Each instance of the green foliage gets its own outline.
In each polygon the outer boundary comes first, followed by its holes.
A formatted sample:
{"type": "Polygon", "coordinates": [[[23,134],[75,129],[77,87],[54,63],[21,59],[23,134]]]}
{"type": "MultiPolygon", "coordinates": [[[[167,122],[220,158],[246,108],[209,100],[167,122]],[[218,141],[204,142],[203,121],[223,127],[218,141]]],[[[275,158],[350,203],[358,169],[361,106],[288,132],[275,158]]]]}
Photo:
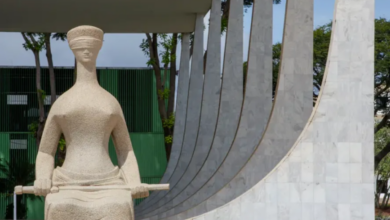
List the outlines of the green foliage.
{"type": "MultiPolygon", "coordinates": [[[[142,39],[142,41],[140,45],[140,47],[142,51],[143,53],[144,51],[145,56],[150,57],[149,43],[147,39],[142,39]]],[[[149,65],[151,64],[147,63],[149,67],[149,65]]]]}
{"type": "Polygon", "coordinates": [[[44,50],[45,43],[44,39],[44,35],[41,33],[22,33],[23,37],[25,41],[22,46],[26,49],[24,50],[30,50],[34,52],[38,52],[42,51],[43,48],[44,50]]]}
{"type": "MultiPolygon", "coordinates": [[[[60,141],[59,139],[57,151],[58,155],[56,162],[57,167],[58,166],[61,166],[63,163],[65,159],[66,151],[66,142],[64,136],[61,136],[60,141]]],[[[36,137],[39,123],[38,122],[38,121],[35,121],[28,125],[28,129],[34,136],[35,139],[36,137]]]]}
{"type": "Polygon", "coordinates": [[[172,113],[169,117],[168,119],[164,119],[163,122],[163,128],[167,128],[169,129],[173,128],[175,121],[175,115],[172,113]]]}
{"type": "Polygon", "coordinates": [[[313,60],[313,69],[314,73],[313,78],[313,84],[315,88],[317,96],[320,89],[325,69],[326,65],[329,47],[330,43],[331,35],[332,22],[328,23],[319,27],[314,30],[314,42],[313,55],[314,53],[313,60]]]}
{"type": "MultiPolygon", "coordinates": [[[[25,41],[22,46],[26,49],[24,50],[30,50],[34,52],[39,52],[43,50],[41,49],[46,49],[45,38],[45,33],[22,33],[22,35],[25,41]]],[[[52,35],[52,37],[53,39],[65,41],[67,37],[66,34],[67,33],[56,33],[52,35]]]]}
{"type": "MultiPolygon", "coordinates": [[[[375,203],[377,208],[384,208],[388,202],[390,198],[389,189],[390,191],[389,187],[385,188],[387,186],[383,183],[387,182],[390,177],[390,155],[386,155],[381,161],[376,168],[377,179],[378,187],[376,191],[375,197],[376,199],[375,203]],[[385,193],[384,192],[384,197],[381,201],[380,196],[381,190],[377,190],[380,189],[384,189],[385,193]]],[[[377,132],[375,135],[375,154],[379,153],[381,150],[385,148],[387,144],[390,140],[390,128],[386,127],[377,132]]]]}
{"type": "MultiPolygon", "coordinates": [[[[386,115],[382,119],[378,124],[376,128],[375,139],[375,155],[382,151],[387,152],[386,147],[390,141],[390,125],[387,118],[390,113],[389,104],[390,72],[390,21],[384,18],[375,19],[375,77],[374,81],[375,85],[375,115],[379,110],[386,115]]],[[[387,181],[390,177],[390,158],[388,154],[379,162],[376,168],[376,172],[378,175],[378,180],[387,181]]],[[[387,188],[387,193],[385,193],[385,197],[381,204],[379,200],[378,195],[376,195],[376,207],[385,207],[390,198],[389,188],[387,188]]]]}
{"type": "Polygon", "coordinates": [[[379,213],[379,215],[375,216],[375,220],[390,220],[390,217],[388,216],[383,216],[382,213],[379,213]]]}
{"type": "Polygon", "coordinates": [[[376,60],[375,65],[375,72],[377,73],[376,77],[383,78],[384,76],[388,76],[389,72],[390,60],[390,20],[386,20],[385,18],[380,18],[375,20],[375,56],[376,60]]]}
{"type": "Polygon", "coordinates": [[[38,93],[40,98],[42,101],[45,100],[46,96],[46,92],[44,90],[40,89],[38,89],[37,92],[38,93]]]}
{"type": "Polygon", "coordinates": [[[248,63],[246,60],[243,64],[243,73],[246,74],[248,65],[248,63]]]}
{"type": "Polygon", "coordinates": [[[273,96],[275,95],[276,87],[278,79],[279,70],[280,66],[280,62],[282,47],[281,43],[275,43],[277,44],[273,45],[273,78],[272,83],[273,87],[272,92],[273,90],[273,96]]]}
{"type": "Polygon", "coordinates": [[[59,141],[58,147],[60,151],[64,151],[66,147],[66,142],[64,138],[62,136],[61,139],[59,141]]]}
{"type": "MultiPolygon", "coordinates": [[[[385,18],[376,19],[375,32],[375,99],[376,97],[375,113],[382,111],[386,114],[390,114],[389,104],[389,93],[388,91],[390,87],[390,20],[386,20],[385,18]]],[[[386,126],[390,126],[388,123],[386,126]]]]}
{"type": "MultiPolygon", "coordinates": [[[[382,150],[387,144],[390,140],[390,128],[386,127],[377,132],[375,135],[375,154],[376,154],[382,150]]],[[[387,155],[379,164],[376,170],[376,171],[382,178],[389,179],[390,177],[390,155],[387,155]]]]}
{"type": "MultiPolygon", "coordinates": [[[[172,48],[176,45],[173,44],[173,39],[172,35],[164,34],[157,34],[158,38],[158,41],[153,43],[156,43],[157,47],[158,48],[162,49],[160,53],[159,52],[159,57],[161,57],[161,63],[165,65],[163,66],[168,66],[171,61],[175,61],[176,59],[176,55],[172,55],[171,52],[172,48]]],[[[151,57],[150,52],[150,43],[147,39],[143,39],[139,47],[140,47],[142,51],[149,59],[146,64],[149,66],[156,64],[156,59],[155,57],[151,57]]]]}
{"type": "Polygon", "coordinates": [[[172,62],[176,60],[176,58],[175,56],[171,56],[171,50],[174,48],[172,35],[168,36],[167,34],[159,34],[160,41],[160,45],[161,45],[163,50],[162,51],[160,54],[161,58],[162,56],[161,62],[165,65],[163,66],[168,66],[171,61],[173,61],[172,62]]]}
{"type": "Polygon", "coordinates": [[[222,19],[221,17],[221,33],[222,33],[226,32],[228,24],[228,18],[227,17],[223,17],[222,19]]]}
{"type": "Polygon", "coordinates": [[[148,68],[149,67],[153,66],[156,62],[156,60],[152,58],[148,60],[146,64],[147,64],[148,68]]]}
{"type": "Polygon", "coordinates": [[[165,143],[168,144],[172,144],[173,140],[173,137],[170,135],[166,136],[165,137],[165,143]]]}
{"type": "Polygon", "coordinates": [[[0,165],[0,172],[2,176],[6,176],[6,182],[0,182],[1,186],[0,189],[0,193],[8,193],[13,194],[14,188],[14,186],[19,185],[28,185],[33,183],[35,179],[35,174],[34,176],[35,168],[35,164],[31,163],[27,160],[23,159],[9,162],[2,159],[0,165]]]}
{"type": "MultiPolygon", "coordinates": [[[[374,93],[375,103],[374,114],[377,115],[378,111],[382,113],[384,117],[383,117],[375,128],[375,133],[379,133],[383,129],[387,130],[390,126],[390,111],[389,107],[390,105],[389,101],[390,77],[390,21],[384,18],[380,18],[375,20],[375,52],[374,56],[375,60],[375,67],[374,71],[375,73],[374,84],[375,88],[374,93]]],[[[383,148],[381,152],[376,154],[375,162],[376,166],[381,161],[383,156],[388,154],[390,149],[388,148],[383,148]]],[[[389,144],[390,142],[386,143],[389,144]]]]}
{"type": "Polygon", "coordinates": [[[28,125],[28,130],[33,134],[35,134],[37,132],[39,124],[38,121],[33,121],[32,123],[28,125]]]}
{"type": "MultiPolygon", "coordinates": [[[[21,202],[17,202],[17,215],[18,219],[26,219],[27,217],[27,208],[26,204],[25,204],[21,202]]],[[[6,210],[4,218],[7,219],[13,219],[13,209],[14,203],[12,202],[6,206],[6,210]]]]}
{"type": "MultiPolygon", "coordinates": [[[[6,176],[0,179],[0,193],[4,193],[12,199],[14,188],[17,185],[24,185],[24,186],[33,184],[35,177],[34,173],[35,169],[35,165],[31,163],[26,159],[19,160],[10,162],[0,159],[0,172],[1,176],[6,176]]],[[[22,196],[18,196],[17,201],[18,213],[17,211],[18,219],[25,219],[27,214],[27,208],[26,204],[22,202],[22,196]]],[[[6,213],[4,217],[6,219],[13,219],[13,203],[7,205],[6,209],[6,213]]],[[[30,198],[35,198],[35,196],[31,194],[30,198]]]]}
{"type": "Polygon", "coordinates": [[[57,151],[56,164],[56,166],[62,166],[63,162],[64,163],[66,155],[66,142],[63,135],[62,135],[59,141],[57,151]]]}
{"type": "Polygon", "coordinates": [[[67,38],[67,34],[65,33],[56,33],[52,35],[52,38],[58,40],[65,41],[67,38]]]}
{"type": "Polygon", "coordinates": [[[165,99],[165,100],[169,99],[170,89],[168,88],[163,89],[165,90],[158,90],[158,95],[159,99],[165,99]]]}

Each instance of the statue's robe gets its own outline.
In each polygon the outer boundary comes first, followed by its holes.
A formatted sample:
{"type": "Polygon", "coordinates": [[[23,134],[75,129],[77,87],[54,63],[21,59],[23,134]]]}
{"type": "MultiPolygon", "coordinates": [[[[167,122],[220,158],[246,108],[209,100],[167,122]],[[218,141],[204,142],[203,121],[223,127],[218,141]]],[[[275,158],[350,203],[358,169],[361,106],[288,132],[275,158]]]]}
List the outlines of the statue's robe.
{"type": "MultiPolygon", "coordinates": [[[[133,220],[133,214],[134,212],[131,191],[127,190],[102,190],[90,192],[77,190],[61,190],[57,193],[51,193],[46,196],[45,203],[45,220],[51,220],[105,220],[114,219],[113,216],[115,216],[115,220],[133,220]]],[[[126,183],[124,176],[121,170],[117,166],[110,173],[90,174],[83,174],[71,172],[60,167],[58,167],[54,170],[52,180],[53,186],[98,186],[121,185],[125,185],[126,183]]]]}

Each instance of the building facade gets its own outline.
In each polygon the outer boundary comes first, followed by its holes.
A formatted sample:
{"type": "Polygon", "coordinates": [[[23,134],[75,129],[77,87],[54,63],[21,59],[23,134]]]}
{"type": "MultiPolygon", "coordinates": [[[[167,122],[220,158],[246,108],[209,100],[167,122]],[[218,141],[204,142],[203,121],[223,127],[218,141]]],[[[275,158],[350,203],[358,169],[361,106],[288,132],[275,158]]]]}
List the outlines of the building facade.
{"type": "MultiPolygon", "coordinates": [[[[165,152],[163,130],[158,110],[157,95],[153,69],[144,68],[140,69],[118,68],[97,68],[97,74],[98,80],[101,86],[117,98],[122,107],[132,142],[138,161],[142,182],[147,183],[158,183],[165,171],[167,162],[165,152]]],[[[36,88],[36,78],[35,67],[0,67],[0,158],[13,164],[22,163],[28,161],[34,165],[37,152],[37,148],[34,136],[28,128],[37,120],[39,115],[36,88]]],[[[74,84],[74,68],[55,67],[55,75],[57,98],[66,91],[74,84]]],[[[26,201],[28,209],[28,219],[43,219],[43,200],[37,199],[33,201],[26,197],[26,201]]],[[[51,107],[49,73],[47,68],[42,68],[42,88],[46,95],[44,101],[45,114],[47,115],[51,107]]],[[[0,198],[0,220],[5,216],[6,207],[12,200],[3,194],[0,198]]],[[[113,163],[117,164],[116,152],[110,139],[109,150],[113,163]]],[[[0,178],[6,178],[3,174],[0,178]]]]}

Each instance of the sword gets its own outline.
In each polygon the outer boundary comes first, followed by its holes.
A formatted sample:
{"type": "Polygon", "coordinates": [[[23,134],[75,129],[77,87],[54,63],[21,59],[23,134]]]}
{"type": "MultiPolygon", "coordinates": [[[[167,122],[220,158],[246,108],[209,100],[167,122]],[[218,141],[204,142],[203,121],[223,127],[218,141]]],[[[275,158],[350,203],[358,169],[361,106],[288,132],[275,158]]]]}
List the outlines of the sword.
{"type": "MultiPolygon", "coordinates": [[[[124,185],[113,185],[109,186],[53,186],[50,190],[51,193],[58,193],[59,191],[66,190],[72,190],[89,191],[89,192],[93,191],[106,190],[130,190],[130,191],[135,188],[133,187],[132,187],[124,185]]],[[[34,191],[34,186],[25,186],[17,185],[19,186],[15,186],[14,192],[18,195],[27,194],[35,194],[34,191]]],[[[156,191],[169,190],[170,187],[169,184],[145,184],[145,187],[150,191],[156,191]]]]}

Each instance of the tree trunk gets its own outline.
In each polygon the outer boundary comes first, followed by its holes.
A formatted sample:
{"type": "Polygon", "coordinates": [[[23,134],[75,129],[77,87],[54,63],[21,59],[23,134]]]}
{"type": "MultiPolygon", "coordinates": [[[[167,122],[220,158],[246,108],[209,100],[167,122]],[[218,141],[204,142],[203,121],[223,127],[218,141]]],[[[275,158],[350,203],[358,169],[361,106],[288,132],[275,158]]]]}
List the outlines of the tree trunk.
{"type": "Polygon", "coordinates": [[[168,74],[168,64],[164,64],[164,77],[162,81],[162,85],[161,87],[163,92],[165,92],[167,79],[168,75],[167,72],[168,74]]]}
{"type": "Polygon", "coordinates": [[[222,12],[223,12],[222,16],[222,20],[227,19],[228,19],[230,8],[230,0],[225,1],[227,2],[222,6],[222,12]]]}
{"type": "Polygon", "coordinates": [[[53,61],[51,49],[51,43],[50,41],[51,33],[45,33],[44,36],[45,36],[46,54],[47,60],[48,62],[50,79],[51,105],[53,105],[56,100],[56,85],[55,78],[53,61]]]}
{"type": "MultiPolygon", "coordinates": [[[[172,35],[172,47],[170,52],[171,56],[170,61],[170,73],[169,84],[170,82],[169,89],[168,105],[167,116],[169,117],[174,114],[175,97],[176,83],[176,71],[177,73],[176,64],[176,58],[177,44],[178,34],[176,33],[172,35]]],[[[172,143],[165,143],[165,146],[167,161],[169,161],[172,147],[172,143]]],[[[168,131],[164,131],[165,135],[166,136],[170,135],[173,141],[173,136],[174,126],[173,126],[169,128],[163,128],[167,130],[168,131]]]]}
{"type": "MultiPolygon", "coordinates": [[[[167,111],[165,103],[164,97],[159,94],[164,91],[161,75],[160,62],[159,63],[157,40],[157,34],[153,33],[153,34],[152,38],[149,33],[146,33],[147,38],[149,46],[150,59],[154,61],[152,65],[155,74],[156,82],[156,89],[158,104],[158,108],[162,124],[164,124],[164,121],[167,120],[167,111]]],[[[171,149],[171,143],[167,143],[164,139],[167,162],[168,161],[169,161],[171,149]]],[[[166,128],[163,127],[164,135],[165,138],[172,135],[170,131],[170,129],[166,128]]]]}
{"type": "Polygon", "coordinates": [[[375,134],[384,127],[388,124],[388,122],[390,115],[389,115],[390,113],[387,113],[382,119],[380,123],[376,126],[375,126],[374,130],[374,134],[375,134]]]}
{"type": "MultiPolygon", "coordinates": [[[[154,64],[153,67],[155,73],[156,81],[156,85],[158,104],[158,108],[162,124],[168,119],[167,114],[165,102],[165,100],[163,96],[159,95],[159,91],[163,90],[163,88],[161,76],[161,71],[159,67],[157,68],[154,64]]],[[[167,162],[170,158],[171,146],[172,145],[171,143],[167,143],[164,139],[167,162]]],[[[165,138],[172,135],[171,130],[171,129],[164,127],[163,126],[164,136],[165,138]]]]}
{"type": "Polygon", "coordinates": [[[190,58],[192,57],[194,46],[193,48],[194,44],[194,33],[193,31],[190,35],[190,56],[189,54],[190,58]]]}
{"type": "Polygon", "coordinates": [[[204,63],[203,70],[203,74],[205,74],[206,67],[207,61],[207,49],[204,54],[204,59],[203,57],[204,61],[203,59],[204,63]]]}
{"type": "Polygon", "coordinates": [[[33,51],[35,59],[36,69],[36,84],[37,94],[39,109],[39,120],[38,125],[37,136],[36,141],[38,149],[39,147],[42,136],[45,123],[44,101],[42,98],[43,92],[41,85],[41,70],[39,56],[39,52],[37,51],[33,51]]]}
{"type": "Polygon", "coordinates": [[[163,120],[167,119],[167,115],[165,103],[164,97],[160,96],[159,91],[161,91],[163,86],[162,83],[161,75],[161,71],[160,68],[155,68],[154,66],[153,70],[154,69],[156,80],[156,87],[158,99],[158,103],[159,107],[158,107],[161,118],[161,120],[163,120]]]}
{"type": "Polygon", "coordinates": [[[384,157],[386,157],[387,154],[390,153],[390,141],[376,156],[375,154],[375,170],[379,164],[384,157]]]}
{"type": "Polygon", "coordinates": [[[172,147],[172,143],[166,143],[165,141],[165,148],[167,163],[170,159],[171,151],[172,147]]]}

